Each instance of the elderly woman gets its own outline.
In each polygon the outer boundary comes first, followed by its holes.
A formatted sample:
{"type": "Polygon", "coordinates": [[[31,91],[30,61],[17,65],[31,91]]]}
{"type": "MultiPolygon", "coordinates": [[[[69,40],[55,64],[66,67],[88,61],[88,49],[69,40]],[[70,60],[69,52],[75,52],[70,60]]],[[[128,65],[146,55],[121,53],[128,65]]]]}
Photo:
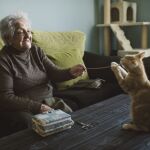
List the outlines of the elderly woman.
{"type": "Polygon", "coordinates": [[[51,81],[57,81],[55,82],[63,81],[78,77],[85,71],[85,67],[80,64],[67,69],[61,69],[57,66],[50,60],[49,60],[40,47],[38,47],[32,43],[32,39],[31,28],[30,23],[27,17],[23,12],[18,14],[10,15],[1,20],[0,25],[0,30],[1,36],[5,44],[5,45],[0,52],[0,108],[1,114],[5,117],[14,118],[17,120],[18,118],[28,125],[31,123],[31,116],[34,114],[46,112],[50,111],[57,108],[62,109],[65,111],[70,112],[71,108],[62,100],[57,99],[53,98],[51,81]]]}

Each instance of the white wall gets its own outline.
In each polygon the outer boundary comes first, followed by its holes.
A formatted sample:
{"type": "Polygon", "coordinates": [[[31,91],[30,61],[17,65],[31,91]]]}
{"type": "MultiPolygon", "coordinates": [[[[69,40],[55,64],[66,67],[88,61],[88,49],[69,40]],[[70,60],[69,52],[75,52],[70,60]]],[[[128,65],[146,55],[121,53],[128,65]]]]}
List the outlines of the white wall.
{"type": "Polygon", "coordinates": [[[98,15],[95,11],[95,7],[97,7],[97,0],[0,0],[0,19],[1,19],[7,15],[18,10],[22,10],[28,13],[28,15],[32,23],[32,28],[35,29],[49,31],[66,31],[79,30],[85,32],[86,36],[87,36],[86,45],[86,49],[87,51],[98,52],[98,39],[97,35],[98,29],[97,31],[95,26],[96,22],[96,15],[98,15]]]}

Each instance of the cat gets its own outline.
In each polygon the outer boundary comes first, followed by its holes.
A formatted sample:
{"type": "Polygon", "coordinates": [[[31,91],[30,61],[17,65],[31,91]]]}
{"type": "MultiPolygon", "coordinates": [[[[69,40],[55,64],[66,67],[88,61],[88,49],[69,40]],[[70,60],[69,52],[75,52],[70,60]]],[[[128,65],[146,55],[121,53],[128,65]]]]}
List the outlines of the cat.
{"type": "Polygon", "coordinates": [[[120,86],[131,98],[131,112],[130,110],[131,116],[131,122],[123,124],[122,127],[123,129],[128,130],[142,131],[149,132],[150,130],[150,82],[146,74],[144,64],[143,65],[144,52],[140,52],[140,53],[132,55],[127,55],[123,57],[120,61],[120,64],[115,63],[117,62],[112,62],[111,65],[111,70],[113,71],[116,78],[120,86]],[[121,67],[120,65],[121,63],[121,67]]]}

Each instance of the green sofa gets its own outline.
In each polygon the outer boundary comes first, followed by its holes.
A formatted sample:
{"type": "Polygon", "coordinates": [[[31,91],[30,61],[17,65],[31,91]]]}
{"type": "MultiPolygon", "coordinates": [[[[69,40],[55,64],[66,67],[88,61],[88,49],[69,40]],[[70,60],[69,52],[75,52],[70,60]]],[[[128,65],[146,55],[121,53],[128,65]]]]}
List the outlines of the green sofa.
{"type": "MultiPolygon", "coordinates": [[[[70,67],[79,63],[84,65],[88,68],[95,67],[101,67],[110,66],[110,63],[113,61],[119,62],[120,58],[116,56],[102,56],[89,52],[85,51],[85,45],[86,37],[84,33],[82,32],[77,31],[71,32],[49,32],[37,31],[33,31],[33,43],[34,43],[39,46],[44,50],[47,55],[54,63],[62,68],[66,68],[70,67]]],[[[93,104],[104,100],[108,98],[116,95],[122,93],[122,91],[118,85],[114,76],[110,68],[105,68],[107,69],[93,70],[89,70],[82,76],[75,79],[64,82],[58,83],[53,83],[54,89],[54,96],[63,98],[73,109],[75,111],[93,104]],[[105,80],[106,81],[102,87],[98,89],[78,88],[80,89],[72,87],[78,82],[78,81],[88,79],[97,79],[95,78],[100,78],[105,80]]],[[[9,122],[7,125],[2,123],[0,129],[4,130],[0,132],[1,136],[3,136],[19,130],[21,129],[13,129],[9,126],[9,122]]],[[[0,49],[1,49],[3,45],[2,40],[0,40],[0,49]]]]}
{"type": "MultiPolygon", "coordinates": [[[[85,51],[85,45],[86,37],[84,33],[79,31],[69,32],[50,32],[34,31],[33,34],[33,43],[34,43],[39,46],[44,50],[47,55],[54,63],[62,68],[67,68],[80,63],[80,64],[84,64],[87,68],[92,67],[97,67],[110,66],[111,61],[115,61],[119,62],[120,58],[116,56],[112,57],[107,57],[101,56],[85,51]]],[[[110,68],[106,68],[108,69],[96,70],[91,70],[87,72],[82,76],[72,80],[67,81],[60,83],[53,83],[54,89],[54,96],[61,97],[68,103],[73,106],[71,107],[77,106],[73,110],[79,109],[103,100],[116,95],[122,92],[116,81],[112,72],[110,68]],[[93,79],[98,78],[104,79],[106,82],[102,88],[98,89],[93,89],[83,88],[81,89],[73,88],[73,85],[77,83],[78,81],[83,80],[91,78],[93,79]]]]}

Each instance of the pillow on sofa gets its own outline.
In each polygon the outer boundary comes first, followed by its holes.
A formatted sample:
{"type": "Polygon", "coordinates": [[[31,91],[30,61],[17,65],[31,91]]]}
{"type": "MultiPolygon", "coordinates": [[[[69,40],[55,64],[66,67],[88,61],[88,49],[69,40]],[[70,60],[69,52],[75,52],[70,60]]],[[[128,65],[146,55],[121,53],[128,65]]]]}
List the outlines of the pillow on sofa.
{"type": "MultiPolygon", "coordinates": [[[[85,37],[84,33],[80,32],[42,32],[34,31],[33,34],[33,43],[34,43],[43,49],[50,59],[57,65],[62,68],[69,68],[77,64],[83,64],[84,66],[84,63],[82,59],[84,54],[85,44],[85,37]]],[[[79,81],[79,80],[88,79],[88,76],[87,71],[84,75],[74,79],[56,84],[57,88],[60,89],[65,89],[70,87],[79,81]]]]}

